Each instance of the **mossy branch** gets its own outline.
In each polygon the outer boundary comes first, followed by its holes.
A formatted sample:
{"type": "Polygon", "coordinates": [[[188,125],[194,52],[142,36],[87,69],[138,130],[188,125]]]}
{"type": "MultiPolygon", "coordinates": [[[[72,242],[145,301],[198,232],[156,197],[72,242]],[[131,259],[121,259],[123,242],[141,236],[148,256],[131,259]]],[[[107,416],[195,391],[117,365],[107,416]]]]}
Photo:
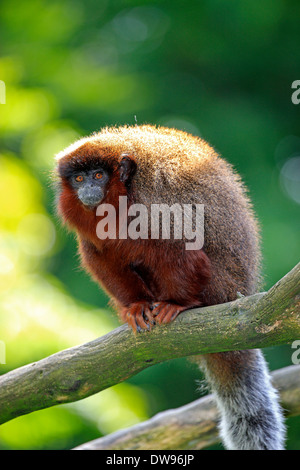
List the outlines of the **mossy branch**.
{"type": "Polygon", "coordinates": [[[60,352],[37,362],[12,371],[0,377],[0,424],[19,416],[58,404],[77,401],[125,380],[133,375],[150,366],[171,359],[204,353],[208,353],[232,350],[260,348],[288,343],[300,338],[300,263],[266,293],[260,293],[225,304],[190,310],[181,315],[171,324],[153,328],[151,332],[145,332],[135,335],[125,324],[108,334],[89,343],[60,352]]]}

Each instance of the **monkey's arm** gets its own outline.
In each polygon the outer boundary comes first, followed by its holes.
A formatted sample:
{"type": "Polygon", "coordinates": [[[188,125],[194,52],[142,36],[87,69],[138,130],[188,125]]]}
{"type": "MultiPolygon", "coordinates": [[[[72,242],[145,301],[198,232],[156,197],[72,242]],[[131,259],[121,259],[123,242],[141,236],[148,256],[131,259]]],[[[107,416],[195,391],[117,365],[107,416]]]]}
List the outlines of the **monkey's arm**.
{"type": "Polygon", "coordinates": [[[79,239],[79,247],[83,265],[109,294],[113,297],[113,302],[116,306],[122,320],[130,325],[134,330],[149,329],[156,323],[167,323],[174,320],[181,312],[194,306],[199,306],[203,303],[201,299],[201,292],[203,287],[210,280],[210,264],[206,255],[201,251],[193,252],[185,251],[178,245],[166,250],[162,245],[148,244],[138,249],[136,245],[132,246],[129,241],[120,241],[121,249],[118,249],[117,242],[112,248],[109,244],[103,244],[99,250],[91,241],[79,239]]]}
{"type": "Polygon", "coordinates": [[[88,271],[110,294],[114,296],[121,305],[129,305],[134,302],[143,300],[148,301],[152,301],[153,297],[151,292],[144,280],[139,274],[131,263],[127,263],[121,256],[118,261],[115,258],[116,256],[113,250],[104,250],[100,252],[94,244],[89,241],[83,239],[79,239],[79,249],[83,265],[88,271]]]}
{"type": "Polygon", "coordinates": [[[117,261],[115,258],[117,256],[114,250],[108,250],[104,249],[100,252],[94,244],[87,240],[83,239],[79,239],[79,249],[83,266],[110,296],[114,305],[116,306],[122,320],[130,325],[134,331],[142,329],[149,329],[151,324],[154,324],[152,312],[152,303],[154,299],[151,289],[149,273],[142,263],[127,263],[124,253],[117,261]]]}

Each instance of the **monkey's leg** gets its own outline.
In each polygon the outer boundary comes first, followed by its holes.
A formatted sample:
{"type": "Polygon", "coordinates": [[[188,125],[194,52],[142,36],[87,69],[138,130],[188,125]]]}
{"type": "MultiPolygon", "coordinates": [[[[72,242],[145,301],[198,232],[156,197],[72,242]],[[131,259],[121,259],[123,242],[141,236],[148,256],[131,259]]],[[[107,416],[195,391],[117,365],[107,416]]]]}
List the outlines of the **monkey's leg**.
{"type": "Polygon", "coordinates": [[[283,450],[285,430],[282,411],[278,402],[277,392],[272,386],[267,366],[263,355],[260,350],[248,350],[211,354],[197,357],[204,370],[207,378],[215,394],[218,406],[221,413],[220,433],[226,448],[230,450],[283,450]]]}

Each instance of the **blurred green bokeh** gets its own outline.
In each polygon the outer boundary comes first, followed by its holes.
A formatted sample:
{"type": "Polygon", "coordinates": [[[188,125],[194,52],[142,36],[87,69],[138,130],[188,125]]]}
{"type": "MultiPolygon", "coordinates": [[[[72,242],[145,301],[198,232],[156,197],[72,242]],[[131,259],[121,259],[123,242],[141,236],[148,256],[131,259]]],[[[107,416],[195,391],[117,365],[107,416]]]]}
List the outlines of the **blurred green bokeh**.
{"type": "MultiPolygon", "coordinates": [[[[54,192],[51,181],[54,154],[79,137],[107,125],[152,123],[183,129],[206,139],[239,171],[247,185],[261,225],[265,290],[272,285],[299,261],[300,151],[300,107],[291,102],[291,83],[300,78],[299,18],[300,4],[297,0],[263,0],[259,2],[244,2],[213,0],[182,2],[177,0],[153,1],[146,0],[78,1],[12,0],[0,3],[0,79],[6,86],[6,104],[0,104],[0,166],[2,179],[0,189],[0,341],[5,344],[6,364],[0,364],[0,374],[102,335],[119,325],[116,317],[107,306],[107,298],[78,266],[74,237],[62,228],[55,213],[54,192]]],[[[14,420],[0,427],[0,449],[66,449],[147,418],[161,410],[182,405],[200,396],[195,381],[200,375],[186,360],[177,360],[149,369],[124,383],[78,403],[47,409],[14,420]]],[[[291,364],[291,347],[268,348],[265,352],[272,370],[291,364]]],[[[293,418],[289,423],[287,448],[300,450],[300,418],[293,418]]]]}

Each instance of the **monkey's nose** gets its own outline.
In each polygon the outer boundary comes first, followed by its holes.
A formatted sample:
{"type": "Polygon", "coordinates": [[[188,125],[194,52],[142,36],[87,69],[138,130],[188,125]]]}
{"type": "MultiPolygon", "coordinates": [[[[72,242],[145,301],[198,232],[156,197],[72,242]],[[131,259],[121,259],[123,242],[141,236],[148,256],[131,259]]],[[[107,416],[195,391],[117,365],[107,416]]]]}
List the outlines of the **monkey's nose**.
{"type": "Polygon", "coordinates": [[[103,193],[99,188],[90,186],[91,187],[80,188],[78,192],[78,197],[81,202],[85,205],[91,207],[95,207],[100,203],[103,198],[103,193]]]}

